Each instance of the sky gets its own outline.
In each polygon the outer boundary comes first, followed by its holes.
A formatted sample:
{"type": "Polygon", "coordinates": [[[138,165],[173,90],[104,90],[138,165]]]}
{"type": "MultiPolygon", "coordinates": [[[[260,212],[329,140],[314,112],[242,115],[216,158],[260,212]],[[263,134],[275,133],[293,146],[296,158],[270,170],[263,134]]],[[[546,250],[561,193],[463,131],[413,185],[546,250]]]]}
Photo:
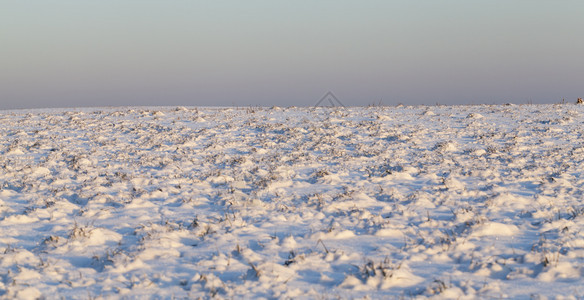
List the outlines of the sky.
{"type": "Polygon", "coordinates": [[[584,97],[584,1],[502,0],[478,1],[446,0],[345,1],[341,0],[248,1],[60,0],[1,0],[0,5],[0,109],[106,106],[312,106],[330,90],[346,106],[404,104],[409,105],[531,103],[575,102],[577,97],[584,97]]]}

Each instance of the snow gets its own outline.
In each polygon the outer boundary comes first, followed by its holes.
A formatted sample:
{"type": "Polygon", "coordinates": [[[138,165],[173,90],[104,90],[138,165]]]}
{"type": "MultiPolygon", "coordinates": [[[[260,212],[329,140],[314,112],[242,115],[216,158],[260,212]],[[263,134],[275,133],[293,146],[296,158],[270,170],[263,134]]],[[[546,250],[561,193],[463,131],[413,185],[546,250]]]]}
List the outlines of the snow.
{"type": "Polygon", "coordinates": [[[411,106],[352,108],[232,108],[148,107],[61,109],[0,111],[0,298],[244,298],[434,298],[457,299],[494,298],[541,298],[576,299],[584,297],[584,144],[584,105],[554,105],[411,106]]]}

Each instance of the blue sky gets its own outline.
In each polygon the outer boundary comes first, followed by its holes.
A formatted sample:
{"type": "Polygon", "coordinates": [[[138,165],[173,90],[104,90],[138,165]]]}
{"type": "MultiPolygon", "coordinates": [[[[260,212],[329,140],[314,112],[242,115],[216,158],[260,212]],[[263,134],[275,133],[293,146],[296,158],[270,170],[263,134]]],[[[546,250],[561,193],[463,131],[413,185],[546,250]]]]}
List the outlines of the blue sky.
{"type": "Polygon", "coordinates": [[[584,41],[581,37],[584,26],[584,1],[493,0],[489,1],[207,1],[111,1],[45,1],[3,1],[0,6],[0,109],[21,108],[138,105],[230,105],[299,106],[312,105],[330,89],[345,105],[366,105],[381,102],[388,105],[405,104],[556,103],[563,98],[571,102],[584,95],[584,41]]]}

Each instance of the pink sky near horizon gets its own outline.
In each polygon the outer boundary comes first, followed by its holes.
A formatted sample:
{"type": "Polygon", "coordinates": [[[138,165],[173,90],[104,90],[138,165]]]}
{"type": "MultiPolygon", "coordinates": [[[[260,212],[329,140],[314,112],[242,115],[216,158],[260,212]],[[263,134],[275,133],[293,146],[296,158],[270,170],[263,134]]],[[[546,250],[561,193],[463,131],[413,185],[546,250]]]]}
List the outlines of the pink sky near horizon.
{"type": "Polygon", "coordinates": [[[365,105],[381,102],[388,105],[400,103],[409,104],[552,103],[584,96],[584,40],[580,37],[584,22],[584,1],[490,1],[486,2],[452,1],[291,1],[215,1],[210,3],[199,1],[122,1],[79,2],[70,0],[34,2],[11,1],[4,4],[0,16],[0,109],[120,105],[258,105],[297,106],[312,105],[329,90],[347,105],[365,105]]]}

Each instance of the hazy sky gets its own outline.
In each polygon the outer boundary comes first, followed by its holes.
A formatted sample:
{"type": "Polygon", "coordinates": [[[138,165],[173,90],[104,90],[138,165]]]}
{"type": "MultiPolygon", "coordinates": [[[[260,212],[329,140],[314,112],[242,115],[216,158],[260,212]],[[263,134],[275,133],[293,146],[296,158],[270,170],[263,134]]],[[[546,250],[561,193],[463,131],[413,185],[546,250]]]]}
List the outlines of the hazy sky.
{"type": "Polygon", "coordinates": [[[563,97],[572,102],[584,94],[584,1],[493,0],[477,1],[420,0],[372,1],[253,1],[219,1],[41,0],[37,1],[5,0],[0,3],[0,109],[18,108],[129,105],[230,105],[297,106],[314,105],[329,89],[346,105],[389,104],[418,104],[543,103],[558,103],[563,97]]]}

